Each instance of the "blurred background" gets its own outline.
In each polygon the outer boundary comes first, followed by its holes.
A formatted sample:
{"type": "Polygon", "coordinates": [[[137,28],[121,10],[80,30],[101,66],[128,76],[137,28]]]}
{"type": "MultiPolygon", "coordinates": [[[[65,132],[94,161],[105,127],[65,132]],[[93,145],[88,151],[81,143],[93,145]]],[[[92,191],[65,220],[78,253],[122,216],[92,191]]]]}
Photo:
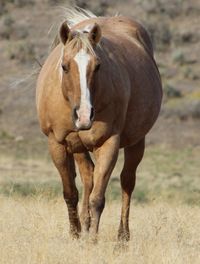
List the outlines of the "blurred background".
{"type": "MultiPolygon", "coordinates": [[[[26,196],[44,194],[49,198],[61,195],[61,185],[59,176],[51,162],[48,152],[46,137],[41,134],[38,124],[35,106],[35,86],[39,64],[43,64],[48,54],[51,43],[59,24],[63,21],[63,10],[59,7],[75,4],[83,8],[88,9],[100,16],[114,15],[117,13],[129,16],[142,23],[148,30],[152,39],[155,51],[155,56],[162,78],[164,93],[162,108],[158,121],[147,137],[146,144],[146,153],[138,172],[137,184],[134,197],[136,203],[147,203],[158,198],[173,203],[200,204],[200,74],[200,0],[125,0],[121,1],[89,0],[66,1],[42,0],[0,0],[0,194],[7,196],[26,196]]],[[[119,160],[108,187],[107,195],[108,199],[120,199],[120,194],[119,174],[123,161],[123,156],[120,152],[119,160]]]]}

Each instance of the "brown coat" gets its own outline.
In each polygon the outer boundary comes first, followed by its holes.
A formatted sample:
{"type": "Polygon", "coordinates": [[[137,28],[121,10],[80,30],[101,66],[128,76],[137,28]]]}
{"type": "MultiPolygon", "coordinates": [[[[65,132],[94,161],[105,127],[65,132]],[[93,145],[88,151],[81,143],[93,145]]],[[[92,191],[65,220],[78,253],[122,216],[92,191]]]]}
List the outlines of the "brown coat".
{"type": "MultiPolygon", "coordinates": [[[[92,103],[95,113],[94,120],[91,121],[91,128],[86,130],[78,129],[74,126],[73,113],[74,109],[65,95],[70,89],[74,102],[80,100],[78,74],[75,64],[71,63],[70,75],[63,75],[61,66],[62,62],[74,56],[80,49],[70,48],[70,42],[65,44],[60,43],[50,54],[40,72],[37,84],[37,108],[41,129],[49,138],[50,151],[53,159],[63,179],[72,177],[69,171],[60,165],[61,161],[73,160],[72,153],[85,153],[89,150],[94,152],[96,162],[94,172],[91,173],[90,190],[83,200],[84,209],[82,214],[85,215],[81,221],[82,225],[86,224],[86,220],[91,219],[91,229],[93,233],[97,233],[99,220],[104,203],[104,196],[107,183],[117,158],[119,146],[125,148],[125,164],[121,176],[123,204],[122,209],[122,217],[119,232],[119,238],[129,238],[128,223],[128,214],[131,194],[135,183],[135,171],[143,155],[144,147],[144,138],[155,122],[160,110],[162,95],[161,79],[153,55],[153,48],[147,32],[141,25],[130,19],[122,16],[105,18],[89,18],[77,24],[68,30],[72,39],[89,25],[98,25],[98,37],[99,45],[93,45],[95,54],[94,59],[100,58],[101,64],[99,71],[95,74],[88,75],[88,80],[92,103]]],[[[63,183],[65,196],[67,196],[67,203],[69,206],[69,198],[73,200],[76,190],[74,185],[69,188],[69,181],[67,186],[63,183]],[[69,190],[65,194],[65,188],[69,190]]],[[[78,154],[74,154],[75,159],[80,166],[88,168],[92,164],[90,158],[84,156],[82,160],[78,154]]],[[[80,231],[78,215],[76,221],[70,220],[72,233],[76,233],[80,231]]],[[[66,35],[62,31],[66,26],[61,28],[61,38],[66,35]]],[[[85,189],[88,187],[82,176],[85,189]]],[[[89,32],[88,38],[93,35],[89,32]]]]}

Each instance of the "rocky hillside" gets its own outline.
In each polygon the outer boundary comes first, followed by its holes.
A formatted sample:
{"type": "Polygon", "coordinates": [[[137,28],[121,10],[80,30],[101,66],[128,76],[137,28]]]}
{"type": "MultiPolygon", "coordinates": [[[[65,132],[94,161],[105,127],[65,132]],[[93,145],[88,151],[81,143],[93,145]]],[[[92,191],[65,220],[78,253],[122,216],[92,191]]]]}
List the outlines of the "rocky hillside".
{"type": "MultiPolygon", "coordinates": [[[[199,142],[200,98],[200,50],[199,46],[200,36],[200,2],[196,0],[187,1],[181,0],[141,0],[107,1],[77,0],[75,4],[92,11],[98,15],[114,15],[118,13],[130,16],[141,22],[149,31],[152,38],[155,50],[155,56],[158,63],[163,82],[164,94],[163,106],[161,116],[154,130],[154,134],[150,137],[149,142],[157,142],[170,139],[171,144],[181,138],[185,141],[199,142]]],[[[59,6],[71,5],[75,1],[31,0],[0,0],[0,140],[33,140],[41,137],[38,127],[35,109],[35,73],[40,67],[38,63],[42,64],[47,56],[52,39],[57,27],[63,19],[63,10],[59,6]]]]}

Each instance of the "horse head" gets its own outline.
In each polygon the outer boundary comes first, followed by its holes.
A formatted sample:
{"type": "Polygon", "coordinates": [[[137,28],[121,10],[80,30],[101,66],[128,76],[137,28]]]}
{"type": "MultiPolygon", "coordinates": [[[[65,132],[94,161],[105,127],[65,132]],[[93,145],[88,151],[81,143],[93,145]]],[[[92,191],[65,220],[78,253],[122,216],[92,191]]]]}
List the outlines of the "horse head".
{"type": "Polygon", "coordinates": [[[95,50],[96,50],[101,38],[101,30],[98,24],[94,23],[94,24],[89,25],[81,30],[70,30],[70,29],[65,21],[61,26],[60,31],[60,38],[63,45],[63,49],[61,61],[62,89],[63,95],[70,105],[72,112],[74,122],[76,129],[80,130],[87,129],[91,128],[94,117],[95,112],[92,101],[92,90],[95,77],[100,68],[100,60],[96,54],[95,50]]]}

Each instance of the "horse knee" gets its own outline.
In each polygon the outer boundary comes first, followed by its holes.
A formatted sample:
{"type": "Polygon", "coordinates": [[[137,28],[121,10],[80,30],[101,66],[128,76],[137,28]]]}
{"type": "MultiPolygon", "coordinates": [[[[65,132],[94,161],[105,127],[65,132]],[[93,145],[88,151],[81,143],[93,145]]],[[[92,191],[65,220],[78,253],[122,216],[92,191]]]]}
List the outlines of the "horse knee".
{"type": "Polygon", "coordinates": [[[90,209],[100,213],[103,211],[105,204],[105,197],[101,198],[100,197],[92,196],[91,198],[90,196],[89,205],[90,209]]]}
{"type": "Polygon", "coordinates": [[[93,180],[91,179],[88,180],[86,182],[86,180],[83,182],[85,190],[88,190],[90,194],[93,188],[93,180]]]}

